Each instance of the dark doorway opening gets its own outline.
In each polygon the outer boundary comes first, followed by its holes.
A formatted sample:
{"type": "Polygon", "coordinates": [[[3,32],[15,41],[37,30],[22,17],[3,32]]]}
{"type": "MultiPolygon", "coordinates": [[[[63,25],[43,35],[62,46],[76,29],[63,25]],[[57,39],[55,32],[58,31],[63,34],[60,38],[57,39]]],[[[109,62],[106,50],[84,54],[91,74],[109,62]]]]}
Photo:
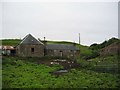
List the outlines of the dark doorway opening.
{"type": "Polygon", "coordinates": [[[31,52],[34,53],[34,48],[31,48],[31,52]]]}
{"type": "Polygon", "coordinates": [[[63,51],[60,51],[60,55],[62,58],[63,54],[63,51]]]}
{"type": "Polygon", "coordinates": [[[14,50],[10,50],[10,55],[14,56],[16,53],[16,51],[14,50]]]}

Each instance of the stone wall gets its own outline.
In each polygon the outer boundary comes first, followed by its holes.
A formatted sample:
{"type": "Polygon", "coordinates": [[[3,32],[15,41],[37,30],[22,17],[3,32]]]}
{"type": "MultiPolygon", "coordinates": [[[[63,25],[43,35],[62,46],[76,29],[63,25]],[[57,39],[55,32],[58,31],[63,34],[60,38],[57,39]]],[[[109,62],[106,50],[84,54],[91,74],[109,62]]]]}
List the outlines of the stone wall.
{"type": "Polygon", "coordinates": [[[16,49],[16,55],[22,57],[39,57],[44,56],[44,46],[42,45],[37,44],[39,45],[32,45],[28,44],[30,45],[22,44],[24,45],[18,45],[16,49]]]}
{"type": "Polygon", "coordinates": [[[120,43],[114,43],[110,45],[102,49],[101,48],[100,54],[101,56],[112,55],[120,55],[120,43]]]}
{"type": "Polygon", "coordinates": [[[79,55],[80,51],[78,50],[79,51],[73,50],[53,50],[49,49],[47,50],[46,51],[46,55],[49,56],[55,56],[68,57],[68,58],[71,57],[75,57],[79,55]]]}

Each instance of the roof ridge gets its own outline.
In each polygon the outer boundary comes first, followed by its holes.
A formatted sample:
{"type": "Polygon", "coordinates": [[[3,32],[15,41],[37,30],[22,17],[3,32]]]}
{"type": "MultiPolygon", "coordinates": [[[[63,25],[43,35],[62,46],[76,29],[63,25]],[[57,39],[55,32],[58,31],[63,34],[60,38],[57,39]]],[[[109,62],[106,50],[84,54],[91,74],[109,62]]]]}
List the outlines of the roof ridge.
{"type": "Polygon", "coordinates": [[[26,35],[20,43],[20,44],[27,38],[29,34],[27,35],[26,35]]]}
{"type": "Polygon", "coordinates": [[[25,39],[24,37],[20,44],[44,44],[38,40],[30,34],[29,34],[25,36],[25,39]]]}

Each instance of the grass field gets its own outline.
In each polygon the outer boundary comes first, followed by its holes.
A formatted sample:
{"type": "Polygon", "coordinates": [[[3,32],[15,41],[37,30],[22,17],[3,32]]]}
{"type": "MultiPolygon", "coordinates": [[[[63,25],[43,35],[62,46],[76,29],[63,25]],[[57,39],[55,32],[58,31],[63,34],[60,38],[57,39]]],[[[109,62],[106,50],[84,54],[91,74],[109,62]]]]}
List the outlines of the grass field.
{"type": "Polygon", "coordinates": [[[3,65],[2,76],[3,74],[2,82],[3,88],[119,88],[119,79],[118,74],[104,73],[100,73],[90,70],[85,69],[87,68],[82,69],[81,67],[77,69],[71,69],[71,71],[63,75],[57,76],[51,75],[50,71],[51,72],[58,70],[62,68],[62,66],[58,65],[49,66],[41,64],[37,64],[33,62],[35,61],[30,62],[30,61],[24,58],[12,57],[3,57],[3,65]]]}

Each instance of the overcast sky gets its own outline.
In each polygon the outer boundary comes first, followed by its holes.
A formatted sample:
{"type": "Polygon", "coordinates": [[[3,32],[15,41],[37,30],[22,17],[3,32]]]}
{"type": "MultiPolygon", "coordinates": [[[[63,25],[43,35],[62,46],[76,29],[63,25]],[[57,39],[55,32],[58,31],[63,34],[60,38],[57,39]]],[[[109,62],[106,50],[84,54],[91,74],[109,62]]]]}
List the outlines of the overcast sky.
{"type": "Polygon", "coordinates": [[[81,43],[81,44],[86,45],[90,45],[94,43],[100,43],[113,37],[118,37],[118,3],[116,2],[3,2],[2,5],[2,37],[0,38],[24,38],[25,36],[26,35],[30,33],[37,38],[43,39],[44,35],[45,36],[47,40],[55,40],[60,41],[58,40],[67,41],[78,42],[78,33],[80,33],[81,43]]]}

